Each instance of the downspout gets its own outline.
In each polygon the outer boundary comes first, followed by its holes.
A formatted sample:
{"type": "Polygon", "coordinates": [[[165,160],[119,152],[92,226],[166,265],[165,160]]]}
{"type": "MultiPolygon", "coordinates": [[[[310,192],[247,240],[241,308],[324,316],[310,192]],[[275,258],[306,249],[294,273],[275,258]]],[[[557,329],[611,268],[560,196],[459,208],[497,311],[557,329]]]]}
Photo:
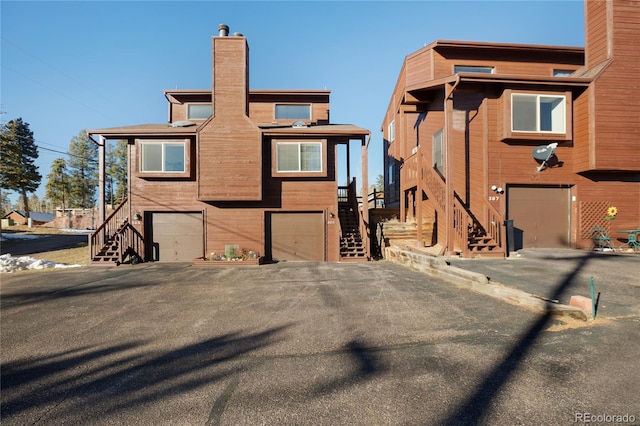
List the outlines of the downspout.
{"type": "Polygon", "coordinates": [[[448,89],[448,85],[445,84],[444,108],[445,122],[444,140],[445,150],[445,184],[446,188],[445,201],[445,254],[450,257],[453,253],[454,236],[453,221],[453,207],[454,199],[453,170],[452,139],[450,134],[452,130],[453,94],[460,82],[460,77],[457,73],[456,79],[452,86],[448,89]]]}

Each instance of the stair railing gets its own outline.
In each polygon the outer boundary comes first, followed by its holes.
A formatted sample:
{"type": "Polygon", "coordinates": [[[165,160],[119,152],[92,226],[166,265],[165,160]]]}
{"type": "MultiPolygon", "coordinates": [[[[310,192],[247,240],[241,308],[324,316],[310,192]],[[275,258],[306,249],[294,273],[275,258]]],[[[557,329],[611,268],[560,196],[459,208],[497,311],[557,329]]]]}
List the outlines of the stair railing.
{"type": "Polygon", "coordinates": [[[118,230],[115,237],[118,243],[118,263],[123,263],[128,256],[131,262],[134,256],[137,256],[138,260],[142,261],[142,253],[144,253],[144,239],[137,229],[128,222],[118,230]]]}
{"type": "Polygon", "coordinates": [[[117,232],[128,220],[129,208],[128,200],[126,197],[122,202],[106,219],[93,233],[89,235],[89,241],[90,259],[93,260],[111,238],[115,236],[117,232]]]}
{"type": "Polygon", "coordinates": [[[505,237],[502,226],[504,222],[504,218],[492,205],[485,201],[484,203],[486,224],[485,229],[487,231],[487,235],[491,237],[498,245],[501,249],[505,249],[506,246],[505,237]]]}

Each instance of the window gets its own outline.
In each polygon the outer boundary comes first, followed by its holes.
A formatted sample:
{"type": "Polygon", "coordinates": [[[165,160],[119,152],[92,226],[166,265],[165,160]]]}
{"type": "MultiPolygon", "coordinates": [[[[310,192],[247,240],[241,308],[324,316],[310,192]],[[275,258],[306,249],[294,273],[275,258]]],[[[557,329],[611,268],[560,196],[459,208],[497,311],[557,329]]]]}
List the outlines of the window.
{"type": "Polygon", "coordinates": [[[275,104],[275,119],[292,120],[311,120],[311,104],[275,104]]]}
{"type": "Polygon", "coordinates": [[[391,142],[395,140],[395,120],[392,120],[388,126],[388,140],[391,142]]]}
{"type": "Polygon", "coordinates": [[[204,120],[209,118],[212,114],[212,104],[189,104],[187,107],[187,118],[195,120],[204,120]]]}
{"type": "Polygon", "coordinates": [[[454,68],[454,73],[464,72],[479,73],[486,73],[491,74],[494,72],[494,68],[489,66],[475,66],[459,65],[455,65],[454,68]]]}
{"type": "Polygon", "coordinates": [[[553,76],[556,77],[568,77],[572,75],[574,71],[572,70],[566,70],[558,69],[554,69],[553,72],[553,76]]]}
{"type": "Polygon", "coordinates": [[[532,132],[565,133],[565,121],[566,117],[565,110],[565,96],[523,94],[512,94],[511,103],[511,115],[512,131],[517,132],[532,132]]]}
{"type": "Polygon", "coordinates": [[[433,155],[433,167],[444,177],[445,173],[444,154],[444,147],[443,130],[441,129],[433,135],[432,145],[433,155]]]}
{"type": "Polygon", "coordinates": [[[276,168],[277,172],[322,172],[322,142],[281,142],[276,144],[276,168]]]}
{"type": "Polygon", "coordinates": [[[140,142],[141,151],[140,172],[163,172],[172,173],[170,172],[184,173],[186,170],[185,152],[186,154],[185,142],[140,142]]]}

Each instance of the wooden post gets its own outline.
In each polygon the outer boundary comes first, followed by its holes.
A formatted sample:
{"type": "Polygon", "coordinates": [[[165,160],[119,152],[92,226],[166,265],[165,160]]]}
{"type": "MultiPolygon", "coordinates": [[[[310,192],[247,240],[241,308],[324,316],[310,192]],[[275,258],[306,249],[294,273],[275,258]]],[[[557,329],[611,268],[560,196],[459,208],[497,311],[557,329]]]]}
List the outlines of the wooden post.
{"type": "Polygon", "coordinates": [[[453,91],[455,86],[450,89],[448,86],[445,86],[444,112],[445,124],[443,135],[445,174],[445,183],[446,187],[445,200],[445,255],[452,255],[454,246],[453,209],[454,198],[453,195],[454,188],[453,181],[453,146],[451,134],[452,127],[453,101],[453,91]]]}
{"type": "Polygon", "coordinates": [[[105,160],[106,140],[101,134],[99,137],[98,149],[99,157],[99,165],[98,163],[99,170],[98,185],[99,183],[98,200],[98,227],[104,222],[106,217],[105,212],[105,181],[106,169],[105,160]]]}

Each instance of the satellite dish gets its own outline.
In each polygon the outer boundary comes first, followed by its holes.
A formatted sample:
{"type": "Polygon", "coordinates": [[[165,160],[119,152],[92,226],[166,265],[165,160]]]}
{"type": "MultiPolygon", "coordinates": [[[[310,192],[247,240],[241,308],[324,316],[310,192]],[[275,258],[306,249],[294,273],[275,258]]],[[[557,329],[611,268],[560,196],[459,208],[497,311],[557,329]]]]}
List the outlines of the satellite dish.
{"type": "Polygon", "coordinates": [[[550,144],[537,146],[533,151],[532,154],[535,160],[542,162],[542,164],[537,168],[538,173],[539,172],[546,168],[546,164],[549,160],[555,153],[555,150],[559,144],[555,142],[550,144]]]}
{"type": "Polygon", "coordinates": [[[308,127],[306,123],[304,121],[300,120],[298,120],[293,123],[292,127],[297,128],[304,128],[308,127]]]}

